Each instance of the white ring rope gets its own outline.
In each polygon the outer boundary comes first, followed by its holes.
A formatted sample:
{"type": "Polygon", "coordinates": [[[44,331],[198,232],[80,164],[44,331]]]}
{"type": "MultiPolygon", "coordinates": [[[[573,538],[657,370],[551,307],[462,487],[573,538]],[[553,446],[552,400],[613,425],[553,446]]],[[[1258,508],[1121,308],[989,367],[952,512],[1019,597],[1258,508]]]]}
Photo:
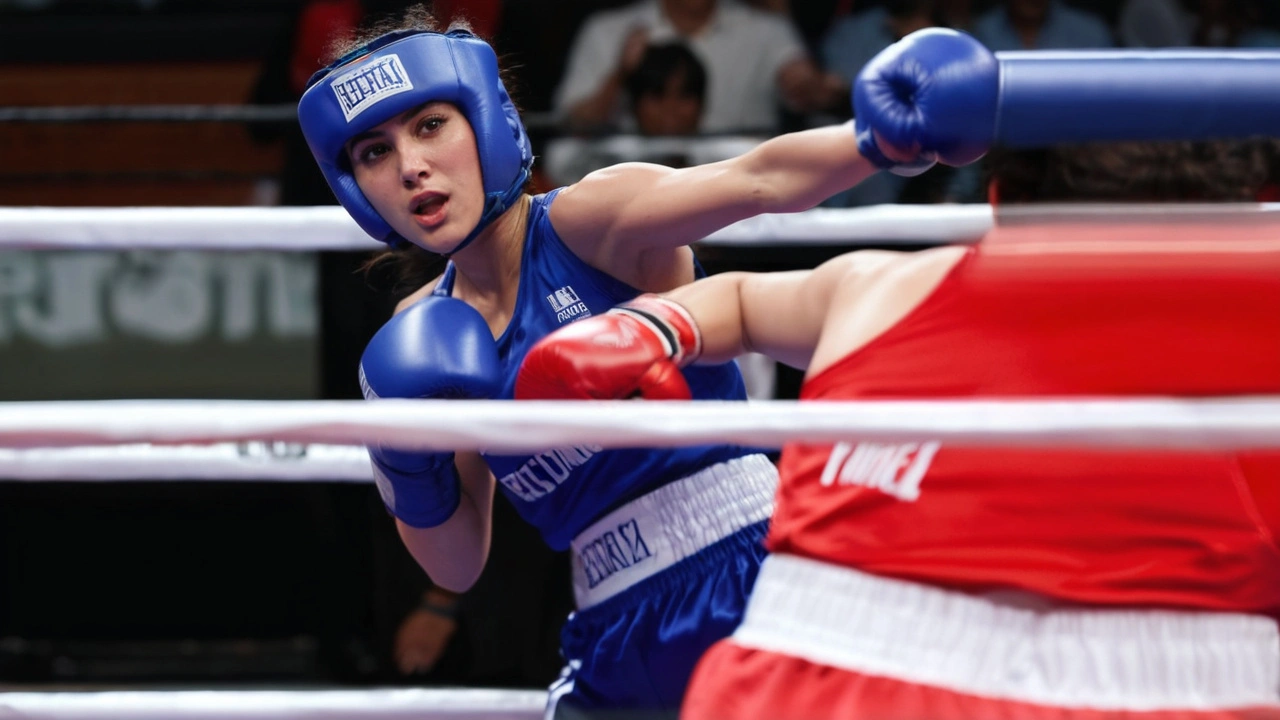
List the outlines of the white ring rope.
{"type": "MultiPolygon", "coordinates": [[[[365,234],[339,205],[312,207],[154,207],[110,208],[0,207],[0,249],[77,250],[273,250],[277,251],[376,250],[385,247],[365,234]]],[[[833,245],[882,244],[947,244],[976,242],[994,227],[997,216],[987,204],[953,205],[882,205],[847,209],[815,208],[801,213],[762,215],[741,221],[710,235],[703,244],[774,246],[792,244],[833,245]]],[[[1141,205],[1078,204],[1001,207],[1000,218],[1022,223],[1086,219],[1105,222],[1168,222],[1170,214],[1187,221],[1233,217],[1280,223],[1280,203],[1141,205]]]]}
{"type": "Polygon", "coordinates": [[[312,720],[527,720],[543,717],[547,694],[541,691],[470,689],[414,689],[284,691],[280,690],[242,691],[233,690],[70,692],[20,692],[0,693],[0,718],[21,718],[25,720],[217,720],[294,720],[301,718],[312,720]]]}
{"type": "Polygon", "coordinates": [[[148,442],[166,445],[262,441],[351,445],[378,442],[403,448],[505,452],[534,452],[567,446],[632,447],[673,447],[725,442],[773,448],[797,439],[816,442],[859,441],[894,442],[929,440],[952,445],[1137,447],[1176,449],[1214,449],[1280,447],[1280,396],[1181,400],[1162,398],[1069,400],[792,402],[788,401],[722,402],[547,401],[533,402],[425,400],[333,401],[163,401],[145,400],[0,403],[0,447],[19,448],[113,445],[148,442]]]}
{"type": "Polygon", "coordinates": [[[292,443],[241,442],[200,445],[157,445],[146,443],[98,446],[21,449],[0,449],[0,480],[43,481],[168,481],[172,480],[221,481],[323,481],[372,482],[370,462],[364,446],[292,443]]]}
{"type": "MultiPolygon", "coordinates": [[[[83,250],[267,250],[290,251],[340,250],[376,250],[386,247],[365,234],[339,205],[314,207],[168,207],[100,208],[14,207],[0,208],[0,249],[83,250]]],[[[844,209],[816,208],[802,213],[758,216],[725,228],[704,241],[710,244],[754,244],[775,245],[789,243],[842,244],[871,241],[952,243],[976,241],[994,225],[990,205],[884,206],[844,209]]]]}

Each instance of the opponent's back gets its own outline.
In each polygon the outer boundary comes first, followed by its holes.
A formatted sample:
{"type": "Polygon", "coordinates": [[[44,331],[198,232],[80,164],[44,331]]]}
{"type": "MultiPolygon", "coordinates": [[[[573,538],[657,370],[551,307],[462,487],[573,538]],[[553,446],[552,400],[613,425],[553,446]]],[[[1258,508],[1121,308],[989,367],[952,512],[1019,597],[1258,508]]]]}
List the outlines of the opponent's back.
{"type": "MultiPolygon", "coordinates": [[[[1280,612],[1280,453],[1029,448],[1009,449],[951,447],[934,442],[878,444],[851,439],[835,445],[793,444],[782,453],[782,487],[770,537],[771,550],[814,557],[876,573],[972,590],[1018,588],[1069,601],[1280,612]]],[[[1198,222],[1186,218],[1162,224],[1038,225],[998,229],[967,255],[928,297],[893,327],[805,383],[805,400],[1009,397],[1160,396],[1202,397],[1280,393],[1280,226],[1264,220],[1198,222]]]]}

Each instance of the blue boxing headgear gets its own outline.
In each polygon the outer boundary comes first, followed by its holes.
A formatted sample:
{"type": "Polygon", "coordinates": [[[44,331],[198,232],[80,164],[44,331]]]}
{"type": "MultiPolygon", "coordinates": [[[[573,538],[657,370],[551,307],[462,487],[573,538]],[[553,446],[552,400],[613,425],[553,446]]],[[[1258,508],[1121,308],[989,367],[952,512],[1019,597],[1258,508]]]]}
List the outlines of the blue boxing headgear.
{"type": "Polygon", "coordinates": [[[411,109],[433,101],[449,102],[457,106],[473,128],[479,156],[485,199],[481,221],[452,252],[462,249],[519,197],[531,171],[533,157],[527,132],[500,78],[496,55],[487,43],[468,32],[455,30],[445,33],[416,30],[392,31],[349,53],[313,75],[299,103],[298,113],[302,131],[314,156],[336,197],[361,228],[375,238],[395,247],[407,242],[376,211],[357,184],[344,148],[349,139],[411,109]]]}

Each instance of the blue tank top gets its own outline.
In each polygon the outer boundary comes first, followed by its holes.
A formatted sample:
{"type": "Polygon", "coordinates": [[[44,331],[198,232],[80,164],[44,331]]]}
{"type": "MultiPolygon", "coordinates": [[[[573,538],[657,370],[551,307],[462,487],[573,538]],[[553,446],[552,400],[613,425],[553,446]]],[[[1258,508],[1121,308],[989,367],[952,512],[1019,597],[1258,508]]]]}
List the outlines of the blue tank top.
{"type": "MultiPolygon", "coordinates": [[[[609,511],[645,493],[711,465],[760,450],[732,445],[699,446],[682,448],[609,450],[587,445],[552,449],[534,454],[484,456],[501,489],[525,520],[537,528],[552,549],[565,550],[578,533],[609,511]]],[[[529,348],[544,336],[570,322],[602,313],[642,292],[586,264],[564,245],[549,221],[549,208],[559,190],[532,198],[523,252],[518,293],[512,320],[497,342],[505,377],[502,398],[513,399],[516,374],[529,348]]],[[[683,371],[695,400],[746,400],[745,385],[736,363],[688,367],[683,371]]],[[[433,294],[451,296],[455,278],[455,267],[450,261],[433,294]]]]}

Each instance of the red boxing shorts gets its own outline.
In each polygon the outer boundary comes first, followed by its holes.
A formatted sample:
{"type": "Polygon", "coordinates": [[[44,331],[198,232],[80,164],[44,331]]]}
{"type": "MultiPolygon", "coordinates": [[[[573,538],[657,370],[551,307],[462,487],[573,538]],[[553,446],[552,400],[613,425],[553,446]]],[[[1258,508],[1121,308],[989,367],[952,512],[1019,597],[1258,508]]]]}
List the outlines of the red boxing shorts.
{"type": "Polygon", "coordinates": [[[714,646],[697,666],[682,709],[683,720],[988,720],[1280,720],[1280,632],[1274,619],[1243,614],[1144,610],[1096,610],[1073,607],[1029,607],[881,577],[794,556],[770,556],[763,565],[743,623],[733,637],[714,646]]]}

